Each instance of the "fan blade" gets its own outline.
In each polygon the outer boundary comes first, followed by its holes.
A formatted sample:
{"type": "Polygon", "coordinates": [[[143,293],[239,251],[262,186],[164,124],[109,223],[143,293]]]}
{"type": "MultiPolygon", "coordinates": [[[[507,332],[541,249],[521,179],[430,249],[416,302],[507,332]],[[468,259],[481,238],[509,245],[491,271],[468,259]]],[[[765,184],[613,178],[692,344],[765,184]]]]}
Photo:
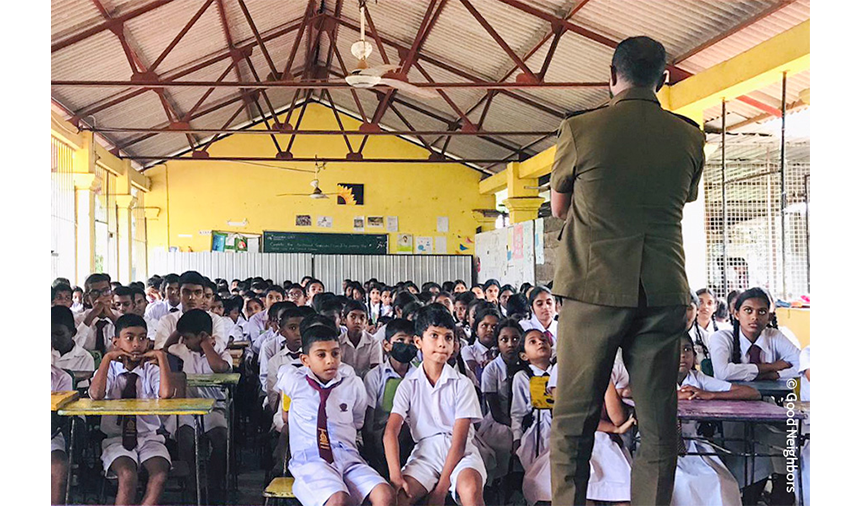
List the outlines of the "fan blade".
{"type": "Polygon", "coordinates": [[[306,197],[310,195],[311,194],[305,193],[287,193],[283,194],[279,194],[275,195],[278,197],[285,196],[295,196],[306,197]]]}
{"type": "Polygon", "coordinates": [[[397,79],[381,78],[379,84],[383,84],[412,95],[424,98],[436,98],[440,95],[434,90],[426,88],[421,88],[406,82],[397,79]]]}
{"type": "Polygon", "coordinates": [[[390,64],[388,65],[380,65],[375,67],[371,67],[361,70],[360,73],[362,75],[375,76],[383,76],[384,74],[398,70],[401,67],[398,65],[390,64]]]}

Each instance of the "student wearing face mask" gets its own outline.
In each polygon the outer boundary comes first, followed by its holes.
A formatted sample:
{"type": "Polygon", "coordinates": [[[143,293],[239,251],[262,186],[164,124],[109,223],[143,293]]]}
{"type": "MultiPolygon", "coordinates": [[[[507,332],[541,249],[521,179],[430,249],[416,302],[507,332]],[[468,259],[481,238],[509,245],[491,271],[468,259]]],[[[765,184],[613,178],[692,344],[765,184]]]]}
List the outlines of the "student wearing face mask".
{"type": "MultiPolygon", "coordinates": [[[[401,380],[414,367],[411,363],[418,353],[418,349],[413,345],[414,323],[406,319],[399,318],[390,321],[386,326],[383,349],[388,359],[369,371],[363,380],[368,394],[368,404],[363,431],[364,455],[369,464],[387,478],[388,473],[382,441],[382,437],[387,423],[395,391],[401,380]]],[[[413,446],[408,427],[404,425],[400,434],[401,466],[404,464],[413,446]]]]}

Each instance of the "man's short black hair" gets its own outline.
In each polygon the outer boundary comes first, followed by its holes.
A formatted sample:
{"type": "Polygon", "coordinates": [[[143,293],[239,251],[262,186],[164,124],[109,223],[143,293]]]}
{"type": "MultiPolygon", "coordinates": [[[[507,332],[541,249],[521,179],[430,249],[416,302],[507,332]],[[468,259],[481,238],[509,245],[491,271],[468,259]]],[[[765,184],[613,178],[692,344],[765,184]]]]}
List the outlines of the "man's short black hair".
{"type": "Polygon", "coordinates": [[[162,280],[161,285],[161,291],[165,291],[167,287],[171,284],[178,283],[180,282],[180,276],[174,273],[165,275],[162,280]]]}
{"type": "Polygon", "coordinates": [[[180,335],[187,334],[197,335],[204,331],[211,336],[213,325],[212,319],[208,313],[200,309],[192,309],[183,313],[176,325],[176,330],[180,335]]]}
{"type": "Polygon", "coordinates": [[[659,42],[646,36],[638,36],[625,39],[616,47],[612,60],[612,65],[615,69],[618,78],[629,82],[633,85],[638,87],[655,88],[662,80],[666,65],[666,52],[664,46],[659,42]]]}
{"type": "Polygon", "coordinates": [[[285,297],[286,295],[284,288],[278,285],[271,285],[266,289],[265,294],[268,295],[268,293],[273,292],[279,293],[280,295],[285,297]]]}
{"type": "Polygon", "coordinates": [[[467,306],[474,300],[477,298],[474,293],[470,291],[462,292],[457,294],[454,300],[455,303],[459,302],[467,306]]]}
{"type": "Polygon", "coordinates": [[[404,318],[397,318],[388,322],[385,327],[385,340],[390,341],[392,337],[399,333],[404,333],[410,336],[415,335],[415,324],[411,321],[404,318]]]}
{"type": "Polygon", "coordinates": [[[406,305],[402,310],[401,314],[402,318],[408,319],[411,315],[416,313],[426,305],[420,301],[415,301],[406,305]]]}
{"type": "Polygon", "coordinates": [[[53,301],[59,293],[68,292],[70,295],[73,291],[70,285],[60,283],[52,286],[51,291],[51,300],[53,301]]]}
{"type": "Polygon", "coordinates": [[[163,281],[161,277],[156,275],[151,277],[147,280],[146,286],[151,288],[160,289],[162,281],[163,281]]]}
{"type": "Polygon", "coordinates": [[[60,284],[69,285],[71,284],[69,279],[64,277],[57,277],[52,283],[52,287],[54,287],[60,285],[60,284]]]}
{"type": "Polygon", "coordinates": [[[91,286],[96,283],[102,282],[106,282],[110,283],[110,275],[103,273],[93,273],[87,277],[84,283],[85,290],[88,291],[91,286]]]}
{"type": "Polygon", "coordinates": [[[144,290],[142,288],[135,286],[132,287],[130,287],[132,292],[132,298],[134,301],[134,297],[138,295],[142,296],[142,297],[146,298],[146,294],[144,290]]]}
{"type": "Polygon", "coordinates": [[[135,327],[141,327],[147,330],[147,326],[146,322],[142,316],[130,313],[120,316],[115,323],[115,336],[119,337],[122,330],[126,328],[135,327]]]}
{"type": "Polygon", "coordinates": [[[323,324],[318,324],[316,325],[311,325],[303,329],[300,325],[302,341],[302,353],[309,354],[312,345],[317,342],[332,341],[338,341],[339,333],[331,326],[323,324]]]}
{"type": "Polygon", "coordinates": [[[113,294],[116,296],[126,296],[130,297],[133,302],[133,295],[134,291],[131,287],[125,286],[121,286],[114,289],[113,294]]]}
{"type": "Polygon", "coordinates": [[[290,290],[297,289],[301,290],[302,294],[306,296],[306,289],[302,285],[297,283],[294,283],[290,285],[284,291],[288,293],[290,290]]]}
{"type": "Polygon", "coordinates": [[[202,287],[207,286],[207,281],[199,272],[195,271],[186,271],[179,276],[179,283],[180,287],[184,285],[198,285],[202,287]]]}
{"type": "Polygon", "coordinates": [[[74,315],[68,307],[59,305],[61,306],[51,306],[51,324],[53,325],[58,324],[67,327],[72,334],[74,334],[76,329],[74,319],[74,315]]]}
{"type": "Polygon", "coordinates": [[[368,313],[367,309],[364,303],[358,300],[348,300],[344,305],[342,309],[342,316],[345,317],[352,311],[358,310],[363,312],[366,314],[368,313]]]}
{"type": "Polygon", "coordinates": [[[445,307],[440,304],[434,303],[421,308],[417,313],[415,321],[415,335],[422,336],[425,331],[431,326],[441,327],[447,329],[454,330],[455,326],[455,322],[452,315],[445,307]]]}

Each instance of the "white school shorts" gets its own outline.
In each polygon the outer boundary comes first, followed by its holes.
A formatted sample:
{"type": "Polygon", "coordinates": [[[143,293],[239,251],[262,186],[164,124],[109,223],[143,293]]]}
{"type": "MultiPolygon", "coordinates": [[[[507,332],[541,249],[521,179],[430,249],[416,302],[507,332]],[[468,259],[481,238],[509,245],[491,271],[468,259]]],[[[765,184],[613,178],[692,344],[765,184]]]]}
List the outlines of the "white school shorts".
{"type": "MultiPolygon", "coordinates": [[[[221,427],[228,428],[225,409],[216,407],[210,414],[203,415],[203,422],[204,432],[207,432],[214,428],[221,427]]],[[[196,421],[197,417],[193,415],[179,415],[179,427],[185,426],[196,427],[197,425],[196,421]]]]}
{"type": "MultiPolygon", "coordinates": [[[[452,443],[452,436],[448,434],[437,434],[417,442],[402,471],[402,475],[408,475],[420,483],[428,492],[432,492],[439,479],[452,443]]],[[[457,478],[462,470],[470,468],[479,472],[482,481],[481,489],[487,480],[487,472],[480,454],[472,441],[467,441],[464,455],[452,472],[450,491],[455,500],[459,505],[459,500],[456,493],[457,478]]]]}
{"type": "Polygon", "coordinates": [[[289,462],[289,470],[294,478],[293,493],[303,506],[323,506],[331,496],[339,492],[345,492],[350,496],[352,504],[360,505],[378,484],[388,484],[379,474],[362,459],[356,450],[336,443],[332,447],[334,461],[333,465],[328,463],[320,457],[316,448],[303,451],[293,455],[289,462]]]}
{"type": "Polygon", "coordinates": [[[115,459],[123,456],[131,458],[138,466],[142,463],[154,457],[163,457],[168,463],[172,462],[168,451],[164,443],[165,441],[164,436],[154,433],[147,434],[138,434],[137,445],[133,450],[126,450],[122,444],[122,436],[110,437],[102,441],[102,463],[106,473],[115,459]]]}
{"type": "Polygon", "coordinates": [[[61,431],[58,434],[51,438],[51,452],[58,451],[66,452],[66,446],[64,436],[61,431]]]}

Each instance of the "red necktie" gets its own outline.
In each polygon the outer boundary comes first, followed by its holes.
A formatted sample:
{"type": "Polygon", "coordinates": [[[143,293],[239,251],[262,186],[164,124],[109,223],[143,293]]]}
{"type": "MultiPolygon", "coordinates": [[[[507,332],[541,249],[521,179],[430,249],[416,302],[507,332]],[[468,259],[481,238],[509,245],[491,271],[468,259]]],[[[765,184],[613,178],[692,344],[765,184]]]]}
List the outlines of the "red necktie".
{"type": "Polygon", "coordinates": [[[749,358],[749,364],[760,364],[762,363],[761,359],[761,355],[762,349],[758,346],[756,344],[752,344],[748,350],[749,358]]]}
{"type": "Polygon", "coordinates": [[[551,332],[547,330],[544,331],[544,336],[547,338],[550,345],[551,347],[554,343],[554,340],[553,336],[551,332]]]}
{"type": "Polygon", "coordinates": [[[95,349],[103,354],[105,353],[105,342],[104,329],[108,322],[106,319],[101,319],[96,322],[95,326],[96,330],[96,336],[95,349]]]}
{"type": "Polygon", "coordinates": [[[334,460],[327,428],[327,419],[326,406],[327,400],[332,390],[342,382],[342,380],[335,383],[329,387],[323,387],[308,376],[305,377],[310,386],[320,394],[320,403],[318,411],[317,424],[317,439],[319,454],[322,459],[331,464],[334,460]]]}
{"type": "MultiPolygon", "coordinates": [[[[127,450],[133,450],[137,444],[137,440],[136,415],[125,415],[119,417],[119,422],[122,428],[122,445],[127,450]]],[[[126,399],[130,399],[137,398],[136,386],[138,375],[129,372],[121,374],[126,378],[126,383],[121,392],[121,398],[126,399]]]]}

